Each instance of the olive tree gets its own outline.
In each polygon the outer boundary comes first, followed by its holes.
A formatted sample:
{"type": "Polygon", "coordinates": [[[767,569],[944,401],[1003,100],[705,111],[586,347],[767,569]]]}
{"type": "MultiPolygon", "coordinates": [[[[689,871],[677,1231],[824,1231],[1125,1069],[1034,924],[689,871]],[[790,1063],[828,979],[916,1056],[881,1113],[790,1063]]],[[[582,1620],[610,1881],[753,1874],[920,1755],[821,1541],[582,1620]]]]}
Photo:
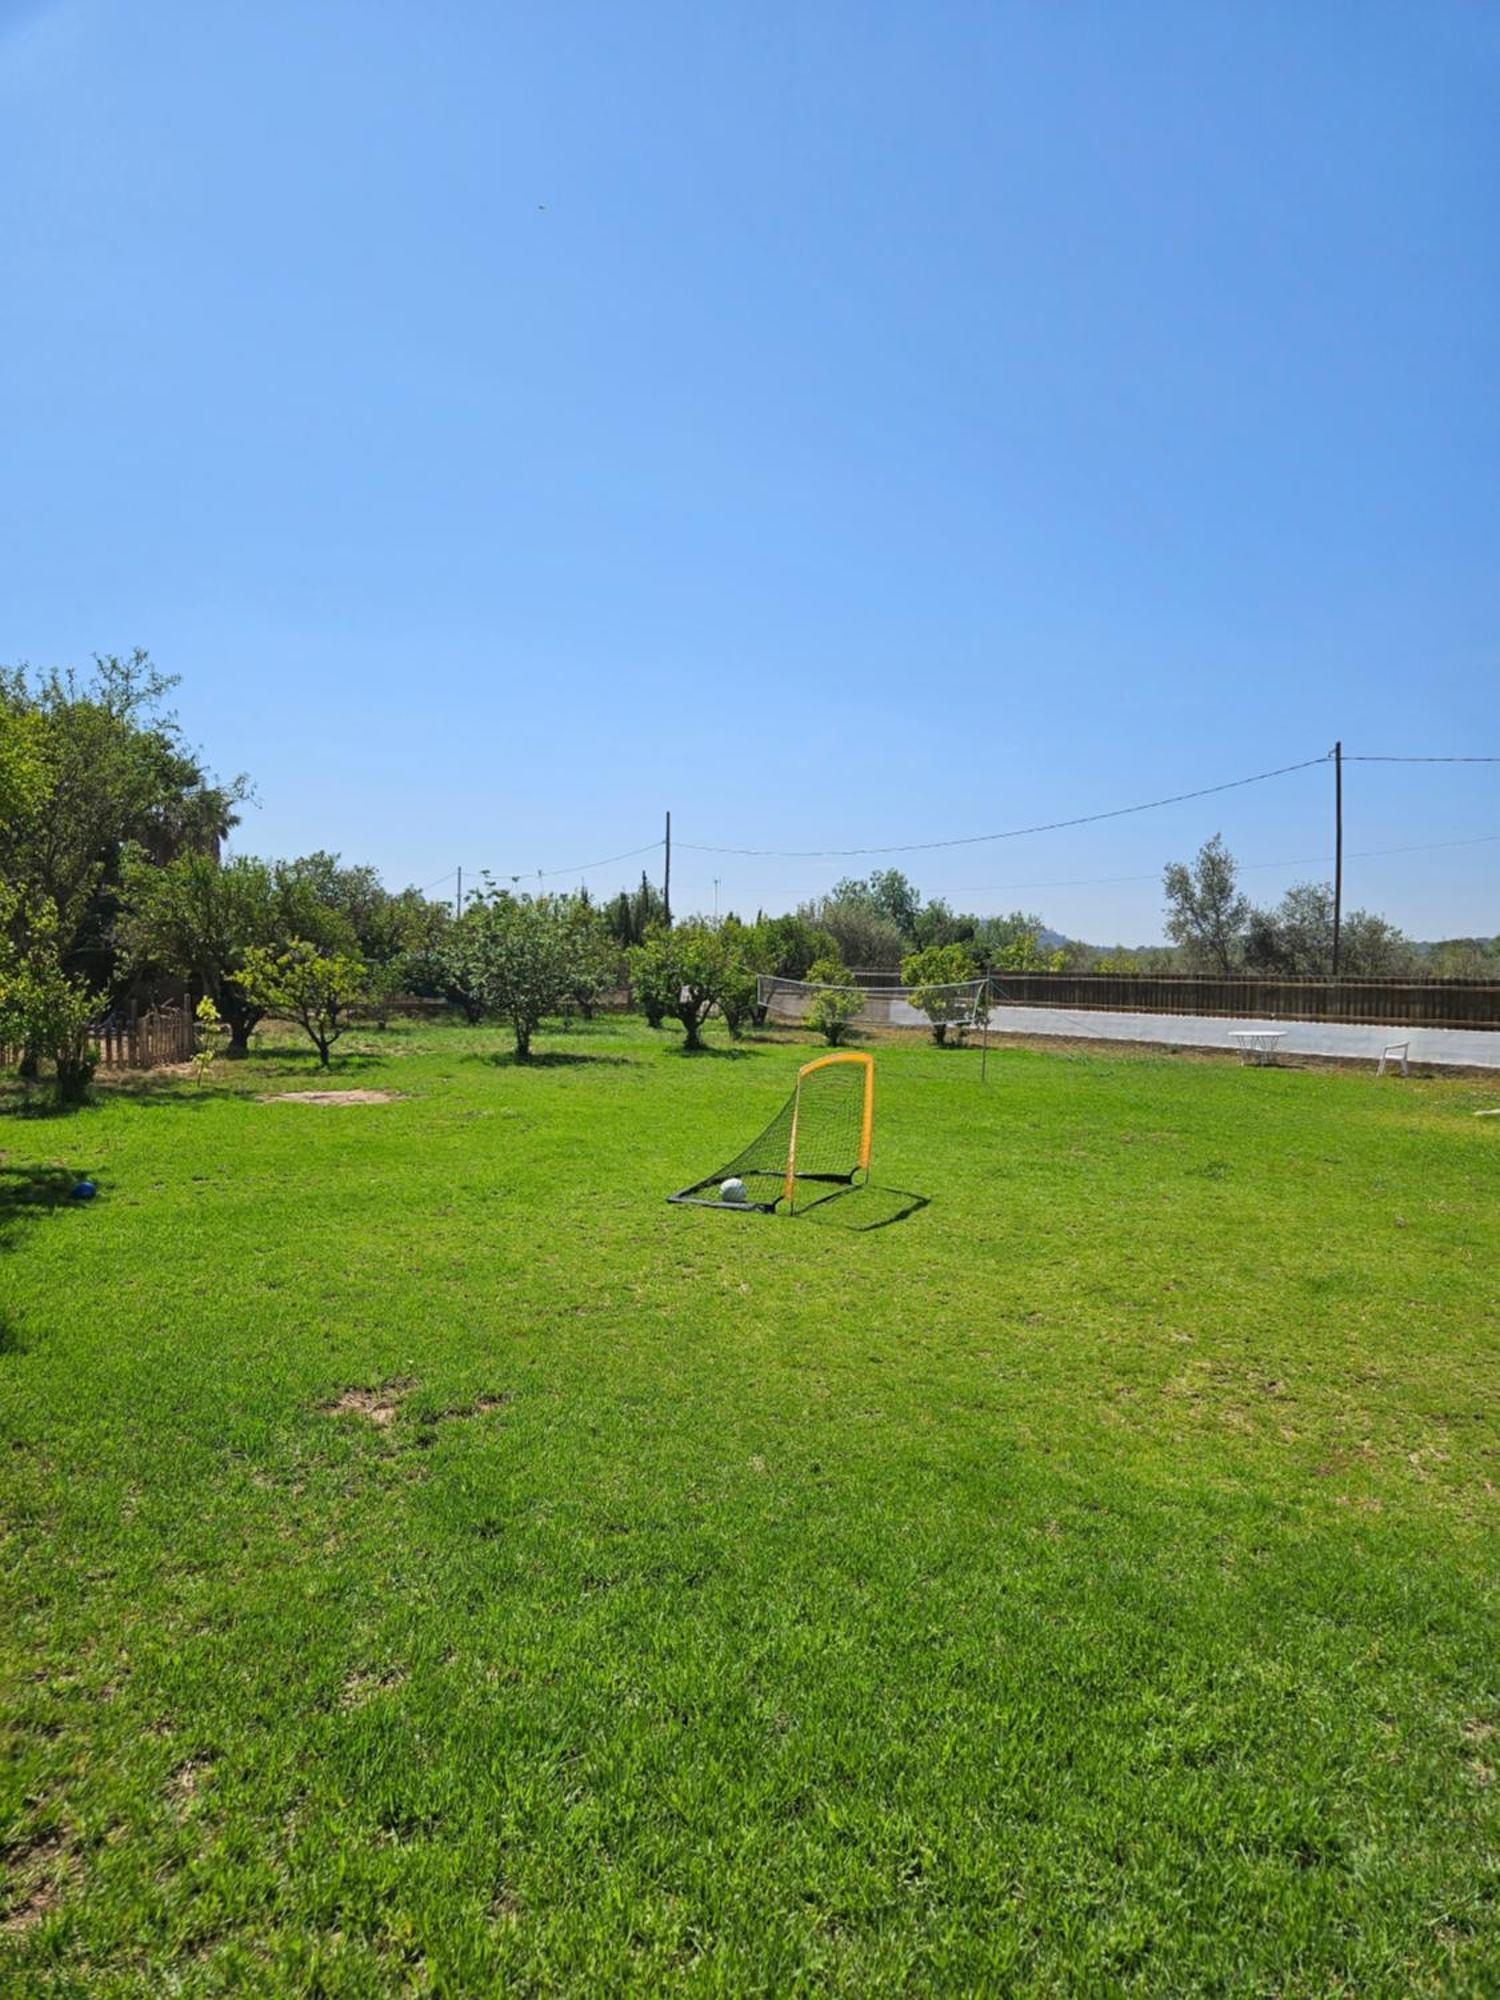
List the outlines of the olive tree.
{"type": "Polygon", "coordinates": [[[1190,969],[1231,975],[1242,954],[1244,934],[1250,914],[1248,899],[1238,890],[1236,865],[1219,834],[1203,845],[1192,864],[1170,863],[1163,872],[1163,887],[1167,905],[1165,930],[1174,943],[1181,946],[1190,969]]]}

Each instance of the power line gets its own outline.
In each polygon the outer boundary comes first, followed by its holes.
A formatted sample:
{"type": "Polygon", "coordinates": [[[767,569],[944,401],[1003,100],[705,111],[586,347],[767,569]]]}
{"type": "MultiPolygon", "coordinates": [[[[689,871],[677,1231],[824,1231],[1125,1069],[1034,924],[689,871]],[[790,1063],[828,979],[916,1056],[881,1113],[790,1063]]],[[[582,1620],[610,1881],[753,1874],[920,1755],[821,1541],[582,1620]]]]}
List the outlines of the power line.
{"type": "Polygon", "coordinates": [[[638,848],[573,867],[541,869],[511,873],[505,878],[514,884],[529,879],[544,879],[565,875],[580,875],[601,867],[636,858],[661,849],[664,843],[659,839],[638,848]]]}
{"type": "Polygon", "coordinates": [[[955,848],[995,842],[1110,820],[1240,788],[1328,762],[1326,754],[1252,776],[1112,810],[983,835],[940,840],[828,850],[783,850],[725,847],[691,843],[678,843],[694,851],[757,858],[802,859],[839,859],[955,848]]]}
{"type": "MultiPolygon", "coordinates": [[[[997,894],[1066,887],[1111,885],[1159,879],[1162,870],[1158,869],[1146,873],[1095,878],[1079,878],[998,885],[968,885],[950,891],[956,895],[997,894]]],[[[1366,850],[1346,856],[1347,859],[1375,858],[1500,842],[1500,834],[1376,850],[1366,850]]],[[[1296,857],[1274,861],[1236,863],[1237,872],[1299,866],[1311,866],[1326,863],[1329,856],[1296,857]]]]}
{"type": "Polygon", "coordinates": [[[1344,761],[1375,762],[1412,764],[1500,764],[1500,756],[1429,756],[1383,755],[1344,753],[1344,761]]]}

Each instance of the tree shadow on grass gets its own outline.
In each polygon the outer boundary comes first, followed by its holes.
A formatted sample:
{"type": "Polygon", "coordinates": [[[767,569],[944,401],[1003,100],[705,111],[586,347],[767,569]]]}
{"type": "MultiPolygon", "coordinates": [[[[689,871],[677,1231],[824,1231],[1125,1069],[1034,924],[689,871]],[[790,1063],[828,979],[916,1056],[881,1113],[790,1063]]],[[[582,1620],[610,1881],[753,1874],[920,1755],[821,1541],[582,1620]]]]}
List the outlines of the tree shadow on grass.
{"type": "Polygon", "coordinates": [[[929,1205],[930,1198],[913,1192],[866,1183],[860,1186],[840,1190],[796,1211],[797,1218],[816,1225],[862,1233],[891,1226],[904,1220],[929,1205]]]}
{"type": "Polygon", "coordinates": [[[704,1044],[694,1050],[680,1043],[662,1049],[661,1054],[669,1058],[692,1060],[706,1059],[731,1060],[752,1059],[761,1053],[760,1049],[737,1045],[727,1047],[719,1045],[704,1044]]]}
{"type": "Polygon", "coordinates": [[[537,1051],[524,1060],[518,1059],[513,1049],[487,1052],[477,1052],[463,1056],[460,1060],[481,1063],[493,1067],[513,1067],[522,1071],[597,1065],[630,1066],[633,1059],[625,1055],[568,1051],[537,1051]]]}
{"type": "MultiPolygon", "coordinates": [[[[80,1209],[86,1205],[73,1199],[73,1190],[84,1176],[81,1172],[64,1167],[32,1165],[0,1168],[0,1252],[12,1252],[16,1246],[14,1239],[25,1222],[37,1220],[59,1209],[80,1209]]],[[[0,1310],[0,1356],[21,1351],[21,1342],[10,1319],[0,1310]]]]}

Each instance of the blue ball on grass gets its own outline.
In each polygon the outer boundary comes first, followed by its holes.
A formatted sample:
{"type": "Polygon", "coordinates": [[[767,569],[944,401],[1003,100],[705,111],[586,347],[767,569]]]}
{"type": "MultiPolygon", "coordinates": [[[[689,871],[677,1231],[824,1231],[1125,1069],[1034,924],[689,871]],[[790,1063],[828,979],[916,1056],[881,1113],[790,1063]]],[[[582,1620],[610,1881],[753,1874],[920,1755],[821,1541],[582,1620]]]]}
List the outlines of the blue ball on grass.
{"type": "Polygon", "coordinates": [[[71,1198],[76,1201],[88,1201],[93,1199],[97,1192],[97,1186],[92,1180],[84,1179],[76,1183],[72,1190],[71,1198]]]}

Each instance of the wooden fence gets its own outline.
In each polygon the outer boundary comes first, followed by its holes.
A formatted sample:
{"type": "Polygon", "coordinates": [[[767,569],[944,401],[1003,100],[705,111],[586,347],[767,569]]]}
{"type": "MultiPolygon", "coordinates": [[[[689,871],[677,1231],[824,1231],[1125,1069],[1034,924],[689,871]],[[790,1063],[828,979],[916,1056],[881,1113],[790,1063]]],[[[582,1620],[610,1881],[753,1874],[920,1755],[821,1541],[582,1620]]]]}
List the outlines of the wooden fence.
{"type": "Polygon", "coordinates": [[[1331,1021],[1380,1025],[1500,1028],[1500,981],[1442,979],[1387,979],[1293,980],[1185,975],[1119,975],[993,972],[990,979],[993,1004],[1270,1020],[1331,1021]]]}
{"type": "Polygon", "coordinates": [[[194,1052],[196,1023],[191,1013],[181,1007],[162,1007],[137,1015],[109,1017],[94,1030],[99,1048],[100,1069],[146,1069],[188,1061],[194,1052]]]}

